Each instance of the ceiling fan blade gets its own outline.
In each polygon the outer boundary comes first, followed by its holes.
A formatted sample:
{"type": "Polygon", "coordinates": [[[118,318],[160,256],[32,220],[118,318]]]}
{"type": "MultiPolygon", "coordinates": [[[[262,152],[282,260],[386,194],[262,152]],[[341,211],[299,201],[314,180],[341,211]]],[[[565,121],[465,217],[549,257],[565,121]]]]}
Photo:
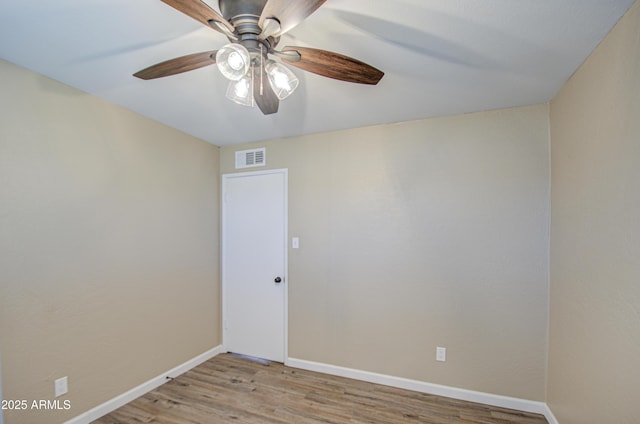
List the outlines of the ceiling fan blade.
{"type": "Polygon", "coordinates": [[[291,60],[285,56],[280,57],[285,61],[291,65],[316,74],[330,78],[355,83],[376,85],[384,75],[383,72],[371,66],[356,59],[336,53],[317,49],[303,47],[287,46],[282,51],[297,51],[300,55],[300,61],[295,61],[291,60]]]}
{"type": "Polygon", "coordinates": [[[279,100],[270,83],[269,82],[264,66],[261,66],[257,65],[252,66],[253,78],[253,88],[254,100],[264,115],[275,114],[278,110],[279,104],[279,100]]]}
{"type": "Polygon", "coordinates": [[[290,30],[310,15],[327,1],[325,0],[267,0],[260,17],[259,24],[263,29],[265,19],[274,18],[278,20],[281,28],[277,35],[280,35],[290,30]]]}
{"type": "Polygon", "coordinates": [[[135,73],[133,76],[146,80],[169,76],[189,71],[214,64],[216,63],[215,58],[216,51],[209,51],[207,52],[197,53],[184,56],[165,61],[151,66],[135,73]]]}
{"type": "Polygon", "coordinates": [[[221,15],[201,0],[161,0],[162,2],[191,17],[209,27],[209,21],[213,20],[222,23],[230,32],[234,33],[234,27],[221,15]]]}

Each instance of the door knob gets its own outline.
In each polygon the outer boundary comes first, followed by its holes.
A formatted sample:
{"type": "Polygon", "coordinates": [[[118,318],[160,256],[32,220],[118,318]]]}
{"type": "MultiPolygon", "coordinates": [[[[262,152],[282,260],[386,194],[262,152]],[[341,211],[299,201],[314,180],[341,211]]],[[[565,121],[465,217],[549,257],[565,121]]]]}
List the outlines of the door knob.
{"type": "Polygon", "coordinates": [[[276,277],[274,280],[275,283],[281,283],[282,280],[281,277],[276,277]]]}

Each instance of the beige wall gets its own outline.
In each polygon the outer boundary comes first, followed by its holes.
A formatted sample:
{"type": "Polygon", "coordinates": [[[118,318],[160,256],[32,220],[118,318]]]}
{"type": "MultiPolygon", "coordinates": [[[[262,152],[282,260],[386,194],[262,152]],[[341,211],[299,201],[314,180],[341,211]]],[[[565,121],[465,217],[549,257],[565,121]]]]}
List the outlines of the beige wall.
{"type": "MultiPolygon", "coordinates": [[[[480,391],[540,401],[544,401],[548,284],[548,248],[549,150],[547,106],[543,105],[292,138],[253,145],[267,147],[268,168],[289,168],[289,235],[300,237],[301,249],[289,251],[289,357],[309,360],[480,391]],[[447,363],[435,362],[435,346],[447,347],[447,363]]],[[[235,172],[233,155],[238,146],[221,149],[222,173],[235,172]]]]}
{"type": "MultiPolygon", "coordinates": [[[[635,423],[640,412],[636,394],[640,392],[640,240],[640,167],[640,7],[638,2],[549,105],[542,105],[306,136],[251,145],[267,147],[268,168],[289,168],[290,235],[301,238],[301,249],[289,251],[289,356],[474,390],[548,402],[560,423],[635,423]],[[551,238],[549,242],[549,124],[551,128],[551,238]],[[435,363],[435,346],[447,346],[447,363],[435,363]],[[547,365],[547,302],[551,299],[547,365]]],[[[68,374],[73,409],[65,413],[30,413],[29,423],[57,422],[78,414],[219,344],[218,226],[218,174],[233,172],[233,152],[246,146],[223,147],[218,165],[218,149],[188,136],[13,65],[0,61],[0,342],[4,398],[52,399],[53,379],[68,374]]],[[[24,422],[25,415],[5,412],[7,424],[24,422]]]]}
{"type": "Polygon", "coordinates": [[[59,399],[72,400],[71,411],[16,412],[5,411],[6,424],[63,422],[220,344],[219,324],[218,213],[219,158],[218,148],[29,71],[0,60],[0,275],[0,322],[3,392],[6,399],[53,399],[53,380],[64,375],[69,377],[69,394],[59,399]]]}
{"type": "Polygon", "coordinates": [[[636,3],[554,99],[551,104],[552,176],[551,297],[548,402],[561,424],[639,423],[640,417],[640,243],[640,3],[636,3]]]}

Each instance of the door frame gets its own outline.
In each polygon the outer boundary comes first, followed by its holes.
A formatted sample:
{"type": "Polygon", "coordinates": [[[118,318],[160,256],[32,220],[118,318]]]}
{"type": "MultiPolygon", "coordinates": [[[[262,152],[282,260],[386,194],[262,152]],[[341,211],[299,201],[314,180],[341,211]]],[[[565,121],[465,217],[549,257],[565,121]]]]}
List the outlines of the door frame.
{"type": "Polygon", "coordinates": [[[284,319],[283,326],[284,354],[283,363],[288,362],[288,289],[289,285],[288,270],[288,169],[284,168],[282,169],[265,170],[246,172],[240,172],[223,174],[221,180],[221,199],[220,197],[221,221],[220,231],[221,239],[221,307],[222,329],[222,345],[226,351],[226,345],[225,340],[227,332],[226,319],[227,312],[226,311],[226,288],[227,282],[225,266],[226,253],[225,238],[225,225],[226,221],[225,210],[226,183],[229,179],[250,177],[274,174],[282,174],[284,177],[284,212],[283,216],[284,224],[284,232],[283,237],[284,241],[283,252],[284,257],[283,284],[285,284],[284,293],[284,319]]]}

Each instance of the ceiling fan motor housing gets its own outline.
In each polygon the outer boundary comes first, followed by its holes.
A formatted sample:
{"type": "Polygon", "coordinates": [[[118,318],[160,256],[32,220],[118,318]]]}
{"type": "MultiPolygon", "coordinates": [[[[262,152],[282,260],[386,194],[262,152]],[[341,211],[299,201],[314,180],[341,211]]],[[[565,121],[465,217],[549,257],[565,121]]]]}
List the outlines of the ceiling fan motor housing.
{"type": "Polygon", "coordinates": [[[259,25],[260,16],[267,0],[219,0],[219,7],[223,17],[233,25],[238,36],[238,40],[229,40],[238,42],[244,46],[254,57],[261,55],[266,57],[266,54],[276,46],[278,39],[274,37],[269,37],[265,40],[258,38],[262,31],[259,25]]]}
{"type": "Polygon", "coordinates": [[[241,15],[252,15],[256,17],[256,23],[266,3],[266,0],[219,0],[219,8],[224,18],[229,21],[241,15]]]}

